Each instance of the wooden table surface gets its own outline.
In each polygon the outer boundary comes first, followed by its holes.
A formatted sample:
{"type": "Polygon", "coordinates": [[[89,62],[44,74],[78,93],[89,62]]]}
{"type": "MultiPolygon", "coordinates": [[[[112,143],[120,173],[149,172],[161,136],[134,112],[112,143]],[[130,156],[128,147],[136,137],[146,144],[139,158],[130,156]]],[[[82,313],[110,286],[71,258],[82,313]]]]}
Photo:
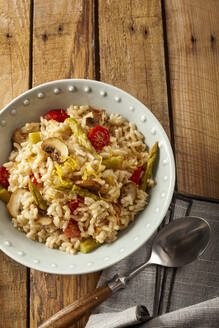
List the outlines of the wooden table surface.
{"type": "MultiPolygon", "coordinates": [[[[0,0],[0,107],[4,106],[12,99],[30,88],[51,80],[70,78],[87,78],[108,82],[129,92],[149,107],[162,124],[171,140],[175,155],[177,171],[177,180],[176,187],[178,191],[215,198],[219,198],[219,0],[211,0],[101,0],[0,0]]],[[[94,288],[99,277],[99,273],[80,276],[64,276],[47,274],[25,268],[0,252],[0,328],[15,328],[36,327],[52,314],[94,288]]],[[[86,317],[73,327],[80,328],[85,327],[86,317]]]]}

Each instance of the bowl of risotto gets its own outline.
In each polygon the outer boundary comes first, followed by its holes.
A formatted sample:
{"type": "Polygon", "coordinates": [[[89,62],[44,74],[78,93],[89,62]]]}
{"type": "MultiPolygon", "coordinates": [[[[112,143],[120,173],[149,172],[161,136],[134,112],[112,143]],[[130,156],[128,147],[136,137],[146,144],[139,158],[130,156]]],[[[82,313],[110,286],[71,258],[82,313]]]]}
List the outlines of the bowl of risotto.
{"type": "Polygon", "coordinates": [[[101,82],[79,79],[71,79],[50,82],[31,89],[15,99],[0,112],[0,145],[1,149],[0,162],[0,249],[10,257],[26,266],[45,272],[63,274],[82,274],[101,270],[119,261],[132,253],[145,243],[156,230],[162,221],[170,204],[175,184],[175,168],[173,154],[167,135],[154,115],[139,101],[127,93],[115,87],[101,82]]]}

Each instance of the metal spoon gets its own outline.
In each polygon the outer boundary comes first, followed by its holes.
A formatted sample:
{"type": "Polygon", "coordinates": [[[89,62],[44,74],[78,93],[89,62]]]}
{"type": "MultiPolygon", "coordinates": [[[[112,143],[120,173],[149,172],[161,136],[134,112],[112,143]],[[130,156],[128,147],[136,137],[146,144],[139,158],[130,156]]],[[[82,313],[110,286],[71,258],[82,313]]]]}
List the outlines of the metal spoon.
{"type": "Polygon", "coordinates": [[[83,315],[88,313],[95,307],[109,297],[115,292],[122,288],[126,288],[126,283],[138,273],[144,269],[147,265],[155,264],[170,267],[179,267],[187,264],[195,260],[199,255],[203,253],[207,246],[210,239],[210,233],[211,233],[209,225],[204,219],[196,217],[186,217],[175,220],[168,224],[158,233],[153,242],[151,255],[148,261],[139,266],[127,275],[121,277],[117,275],[106,285],[99,288],[63,309],[54,315],[38,328],[45,328],[49,327],[58,328],[62,328],[66,327],[80,319],[83,315]]]}

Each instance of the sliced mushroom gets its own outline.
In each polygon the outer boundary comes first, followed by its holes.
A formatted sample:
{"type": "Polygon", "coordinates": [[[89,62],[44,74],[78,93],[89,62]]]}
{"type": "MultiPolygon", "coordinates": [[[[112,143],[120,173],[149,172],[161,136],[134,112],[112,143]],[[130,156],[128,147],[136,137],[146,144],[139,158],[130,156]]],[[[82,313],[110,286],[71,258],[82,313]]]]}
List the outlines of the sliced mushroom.
{"type": "Polygon", "coordinates": [[[93,127],[99,125],[103,125],[105,121],[106,117],[106,111],[104,110],[100,110],[92,109],[92,117],[90,117],[90,116],[86,118],[86,125],[90,127],[93,127]]]}
{"type": "Polygon", "coordinates": [[[51,218],[47,216],[42,216],[36,221],[39,223],[44,226],[49,225],[52,223],[52,218],[51,218]]]}
{"type": "Polygon", "coordinates": [[[101,186],[101,184],[96,181],[90,180],[86,180],[84,181],[79,181],[75,182],[75,185],[79,186],[79,187],[88,189],[89,190],[94,192],[98,192],[100,190],[101,186]]]}
{"type": "Polygon", "coordinates": [[[12,217],[17,217],[17,216],[20,212],[22,206],[22,202],[24,199],[24,194],[28,191],[24,189],[18,189],[14,192],[13,192],[11,196],[7,206],[10,214],[11,214],[12,217]]]}
{"type": "Polygon", "coordinates": [[[40,123],[27,123],[24,127],[20,129],[16,129],[12,137],[12,141],[17,143],[20,144],[26,141],[29,133],[32,132],[36,132],[40,131],[40,123]]]}
{"type": "Polygon", "coordinates": [[[131,198],[133,203],[135,201],[137,194],[137,187],[135,183],[133,182],[129,182],[125,184],[124,184],[121,189],[121,194],[120,198],[123,198],[129,195],[131,198]]]}
{"type": "Polygon", "coordinates": [[[28,134],[21,131],[23,130],[19,129],[16,129],[14,132],[13,136],[12,137],[12,141],[16,143],[21,144],[21,143],[26,141],[27,139],[28,134]]]}
{"type": "Polygon", "coordinates": [[[67,157],[69,152],[67,147],[60,139],[56,138],[49,138],[45,140],[44,141],[41,146],[42,150],[46,152],[53,160],[58,162],[60,163],[65,161],[67,157]]]}

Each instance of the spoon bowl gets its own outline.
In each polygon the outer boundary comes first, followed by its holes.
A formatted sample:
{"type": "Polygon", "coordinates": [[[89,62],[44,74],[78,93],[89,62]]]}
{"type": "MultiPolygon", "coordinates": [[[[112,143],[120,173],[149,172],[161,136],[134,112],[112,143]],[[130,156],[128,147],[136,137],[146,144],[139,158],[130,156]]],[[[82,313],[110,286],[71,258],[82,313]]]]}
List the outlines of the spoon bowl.
{"type": "Polygon", "coordinates": [[[151,265],[152,263],[170,267],[179,267],[187,264],[193,261],[204,252],[209,242],[211,233],[209,224],[204,219],[197,217],[191,216],[177,219],[167,225],[158,233],[153,242],[152,251],[150,261],[151,265]]]}

